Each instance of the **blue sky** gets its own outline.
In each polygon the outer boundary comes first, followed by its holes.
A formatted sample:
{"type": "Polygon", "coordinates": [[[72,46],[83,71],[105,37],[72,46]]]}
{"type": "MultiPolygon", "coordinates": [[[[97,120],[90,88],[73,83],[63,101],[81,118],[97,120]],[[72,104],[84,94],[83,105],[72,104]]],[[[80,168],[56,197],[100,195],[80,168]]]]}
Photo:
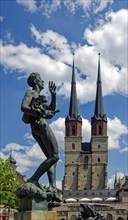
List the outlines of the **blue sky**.
{"type": "MultiPolygon", "coordinates": [[[[20,108],[22,99],[28,87],[26,81],[27,77],[30,73],[35,71],[40,73],[45,82],[45,93],[49,100],[48,82],[52,80],[57,84],[57,107],[60,111],[49,123],[54,131],[59,145],[60,159],[57,169],[57,180],[59,185],[64,175],[64,120],[69,110],[69,103],[71,82],[72,62],[72,54],[75,50],[75,66],[79,112],[83,118],[83,141],[90,141],[90,119],[94,112],[98,58],[98,53],[101,52],[101,69],[104,104],[104,108],[108,118],[109,153],[108,166],[108,170],[109,178],[108,185],[112,186],[115,173],[116,171],[120,177],[128,173],[127,162],[128,164],[128,135],[127,130],[128,122],[128,102],[127,104],[128,90],[127,61],[127,30],[128,26],[127,17],[127,1],[123,0],[96,0],[92,1],[80,0],[49,0],[1,0],[1,13],[0,17],[1,33],[1,111],[1,154],[3,158],[7,158],[10,153],[10,148],[12,148],[13,156],[17,162],[17,169],[23,174],[29,177],[44,158],[37,143],[33,140],[29,126],[24,124],[21,119],[22,115],[20,108]]],[[[46,175],[41,181],[47,183],[46,175]]]]}

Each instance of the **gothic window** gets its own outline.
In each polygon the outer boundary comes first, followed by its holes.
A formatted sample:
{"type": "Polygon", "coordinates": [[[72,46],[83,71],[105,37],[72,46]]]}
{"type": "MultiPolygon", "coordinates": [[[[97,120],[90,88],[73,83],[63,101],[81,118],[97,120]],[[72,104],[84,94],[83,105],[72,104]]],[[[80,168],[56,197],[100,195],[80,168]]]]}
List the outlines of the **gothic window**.
{"type": "Polygon", "coordinates": [[[73,142],[72,146],[72,150],[75,150],[75,144],[73,142]]]}
{"type": "Polygon", "coordinates": [[[76,135],[76,128],[74,124],[72,127],[72,135],[76,135]]]}
{"type": "Polygon", "coordinates": [[[98,162],[100,162],[100,158],[98,158],[98,162]]]}
{"type": "Polygon", "coordinates": [[[113,220],[113,218],[111,214],[107,214],[107,220],[113,220]]]}
{"type": "Polygon", "coordinates": [[[99,135],[103,134],[102,133],[102,126],[100,124],[99,129],[99,135]]]}

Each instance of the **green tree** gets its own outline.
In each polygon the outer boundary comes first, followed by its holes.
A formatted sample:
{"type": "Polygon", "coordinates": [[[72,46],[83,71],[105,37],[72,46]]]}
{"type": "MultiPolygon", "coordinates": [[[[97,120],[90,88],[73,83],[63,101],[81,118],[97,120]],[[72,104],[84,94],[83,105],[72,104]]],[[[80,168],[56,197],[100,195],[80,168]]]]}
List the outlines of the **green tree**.
{"type": "Polygon", "coordinates": [[[9,160],[3,160],[1,157],[0,159],[0,204],[4,205],[5,207],[9,209],[12,208],[17,208],[19,205],[19,200],[17,196],[16,195],[16,191],[17,189],[21,184],[17,177],[16,171],[11,168],[9,160]]]}

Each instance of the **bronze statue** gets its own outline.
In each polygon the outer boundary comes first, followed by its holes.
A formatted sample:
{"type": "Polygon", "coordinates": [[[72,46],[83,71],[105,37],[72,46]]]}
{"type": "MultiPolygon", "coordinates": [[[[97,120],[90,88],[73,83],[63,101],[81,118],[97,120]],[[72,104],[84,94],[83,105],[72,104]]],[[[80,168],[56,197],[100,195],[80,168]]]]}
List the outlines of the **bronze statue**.
{"type": "Polygon", "coordinates": [[[40,93],[44,88],[44,82],[41,78],[39,73],[33,72],[35,73],[31,73],[27,80],[28,85],[33,88],[32,89],[27,91],[24,97],[21,105],[21,109],[24,114],[23,115],[23,121],[31,126],[32,134],[34,138],[38,143],[41,149],[45,155],[46,156],[46,160],[42,162],[33,175],[28,181],[38,187],[40,187],[39,182],[40,177],[47,171],[49,183],[49,187],[47,191],[54,193],[54,200],[60,200],[57,193],[56,184],[56,164],[59,159],[58,152],[58,147],[56,139],[53,132],[50,127],[47,120],[51,118],[60,110],[56,110],[56,88],[55,83],[51,82],[49,82],[49,90],[51,94],[51,101],[50,105],[47,101],[46,96],[42,95],[40,95],[40,93]]]}
{"type": "Polygon", "coordinates": [[[81,214],[80,213],[77,219],[78,220],[105,220],[105,219],[101,214],[97,213],[96,212],[94,209],[94,204],[91,205],[87,204],[80,204],[82,209],[81,214]]]}

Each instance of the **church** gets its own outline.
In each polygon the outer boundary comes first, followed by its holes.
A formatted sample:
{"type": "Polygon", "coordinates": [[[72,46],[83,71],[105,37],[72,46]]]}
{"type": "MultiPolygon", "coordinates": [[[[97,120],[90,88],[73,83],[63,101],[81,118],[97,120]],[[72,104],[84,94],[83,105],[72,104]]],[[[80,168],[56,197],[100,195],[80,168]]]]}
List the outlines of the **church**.
{"type": "Polygon", "coordinates": [[[64,177],[62,183],[63,202],[61,207],[56,208],[58,215],[58,220],[77,220],[80,213],[80,204],[83,203],[87,204],[94,205],[96,212],[100,213],[108,220],[128,220],[128,211],[127,207],[128,203],[128,176],[124,176],[124,178],[118,182],[116,176],[115,177],[114,189],[110,189],[107,187],[108,175],[108,147],[107,124],[107,117],[104,110],[102,91],[102,87],[100,57],[99,53],[98,64],[97,85],[96,92],[95,107],[93,116],[91,118],[91,137],[90,142],[82,142],[82,118],[79,113],[78,107],[75,74],[75,70],[74,55],[73,58],[72,75],[71,88],[71,92],[69,109],[69,113],[65,119],[65,158],[64,177]]]}
{"type": "Polygon", "coordinates": [[[74,59],[73,62],[72,76],[71,91],[71,95],[70,102],[69,113],[65,120],[65,174],[63,184],[63,190],[88,190],[95,189],[93,190],[103,189],[107,189],[107,174],[108,152],[108,148],[107,125],[107,118],[104,112],[103,104],[102,91],[102,86],[100,68],[100,53],[99,55],[98,71],[97,84],[96,98],[95,105],[95,109],[93,117],[91,119],[91,138],[90,142],[82,142],[82,119],[78,112],[77,97],[75,76],[74,59]]]}

